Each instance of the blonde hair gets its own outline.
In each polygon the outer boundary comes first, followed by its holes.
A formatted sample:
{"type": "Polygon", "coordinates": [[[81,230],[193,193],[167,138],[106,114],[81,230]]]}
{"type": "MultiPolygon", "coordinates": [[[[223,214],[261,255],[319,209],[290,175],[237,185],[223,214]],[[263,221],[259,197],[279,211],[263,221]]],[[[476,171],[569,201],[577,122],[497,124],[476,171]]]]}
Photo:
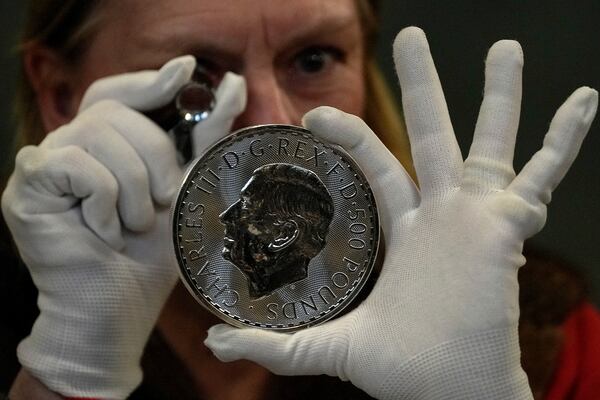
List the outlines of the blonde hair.
{"type": "Polygon", "coordinates": [[[378,31],[378,20],[377,15],[379,0],[356,0],[356,4],[363,28],[364,42],[366,46],[365,61],[365,77],[366,99],[365,120],[392,154],[399,160],[406,170],[416,182],[416,176],[411,156],[410,145],[402,112],[395,99],[377,64],[373,50],[378,31]]]}
{"type": "MultiPolygon", "coordinates": [[[[31,44],[40,44],[56,52],[67,65],[75,67],[93,36],[101,19],[99,7],[108,0],[37,0],[30,3],[27,20],[20,44],[20,51],[24,53],[31,44]]],[[[388,148],[414,177],[409,144],[402,116],[374,60],[374,55],[369,44],[374,42],[377,29],[376,7],[378,0],[356,0],[356,4],[363,28],[364,40],[366,44],[365,68],[366,101],[365,120],[388,148]]],[[[21,67],[21,75],[18,82],[15,106],[18,128],[18,133],[15,143],[16,149],[28,144],[39,144],[46,134],[43,126],[36,98],[36,94],[21,67]]]]}

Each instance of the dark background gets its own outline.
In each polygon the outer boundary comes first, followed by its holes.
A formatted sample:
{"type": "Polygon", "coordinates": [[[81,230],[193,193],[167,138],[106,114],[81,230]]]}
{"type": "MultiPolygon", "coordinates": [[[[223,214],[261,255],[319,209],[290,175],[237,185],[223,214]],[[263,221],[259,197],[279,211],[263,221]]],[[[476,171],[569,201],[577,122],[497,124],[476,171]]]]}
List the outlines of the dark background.
{"type": "MultiPolygon", "coordinates": [[[[445,92],[456,133],[464,155],[467,154],[481,101],[483,86],[484,61],[487,50],[493,42],[502,39],[516,39],[521,43],[525,56],[523,100],[521,121],[515,159],[515,168],[517,172],[540,146],[554,112],[573,90],[582,85],[600,88],[600,36],[598,30],[600,22],[600,0],[574,1],[520,1],[514,0],[494,1],[435,1],[431,0],[399,1],[387,0],[382,2],[382,17],[381,36],[377,49],[381,63],[392,86],[397,87],[391,55],[391,44],[395,35],[402,27],[413,25],[423,28],[427,34],[445,92]]],[[[549,209],[547,227],[531,241],[575,263],[586,275],[596,304],[600,306],[600,189],[599,185],[600,167],[600,123],[595,121],[577,160],[563,182],[555,192],[549,209]]],[[[12,156],[7,155],[14,130],[11,119],[12,107],[11,100],[18,66],[13,49],[23,17],[23,3],[0,0],[0,91],[0,155],[3,168],[10,168],[12,156]]]]}

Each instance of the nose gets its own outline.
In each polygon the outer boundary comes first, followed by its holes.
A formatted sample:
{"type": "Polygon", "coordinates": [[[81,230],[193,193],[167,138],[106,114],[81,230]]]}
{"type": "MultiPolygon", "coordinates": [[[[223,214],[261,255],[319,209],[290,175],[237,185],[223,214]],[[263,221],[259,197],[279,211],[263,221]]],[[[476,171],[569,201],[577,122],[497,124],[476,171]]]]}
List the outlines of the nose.
{"type": "Polygon", "coordinates": [[[293,102],[289,95],[279,83],[273,71],[267,70],[263,70],[256,74],[246,73],[245,76],[247,82],[248,94],[248,100],[246,109],[237,119],[234,124],[234,129],[239,129],[248,126],[266,124],[294,124],[299,125],[301,116],[295,109],[293,102]]]}
{"type": "Polygon", "coordinates": [[[224,211],[219,215],[219,219],[222,223],[226,223],[235,220],[235,217],[239,215],[240,203],[239,199],[238,201],[237,201],[231,205],[224,211]]]}

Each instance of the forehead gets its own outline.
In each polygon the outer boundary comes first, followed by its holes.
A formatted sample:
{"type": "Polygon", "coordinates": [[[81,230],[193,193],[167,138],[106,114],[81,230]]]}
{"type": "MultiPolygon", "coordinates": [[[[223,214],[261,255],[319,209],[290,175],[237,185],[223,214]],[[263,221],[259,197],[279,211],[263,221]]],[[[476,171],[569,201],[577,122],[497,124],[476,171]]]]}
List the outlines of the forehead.
{"type": "Polygon", "coordinates": [[[301,25],[327,14],[347,14],[355,9],[354,0],[152,0],[123,0],[117,1],[113,0],[107,5],[114,10],[114,17],[123,16],[131,25],[137,22],[148,23],[156,23],[164,19],[183,18],[200,15],[206,17],[206,21],[216,18],[216,24],[224,19],[234,19],[243,25],[244,21],[251,23],[259,19],[265,18],[276,28],[289,30],[294,25],[301,25]],[[295,22],[291,26],[290,22],[295,22]]]}
{"type": "Polygon", "coordinates": [[[316,29],[335,28],[342,24],[359,21],[354,0],[181,0],[163,0],[159,1],[139,0],[112,0],[107,7],[108,20],[106,29],[115,29],[123,40],[161,42],[197,38],[199,34],[212,41],[236,39],[240,49],[249,41],[259,37],[271,46],[294,39],[297,35],[316,29]]]}

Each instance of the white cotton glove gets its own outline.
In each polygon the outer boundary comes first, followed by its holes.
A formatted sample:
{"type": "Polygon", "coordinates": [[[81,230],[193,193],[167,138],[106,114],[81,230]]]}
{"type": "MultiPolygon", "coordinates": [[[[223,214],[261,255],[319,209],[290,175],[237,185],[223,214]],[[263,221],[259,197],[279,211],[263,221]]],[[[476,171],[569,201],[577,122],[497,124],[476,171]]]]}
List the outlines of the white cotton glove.
{"type": "Polygon", "coordinates": [[[420,184],[420,192],[396,159],[359,118],[326,107],[315,109],[305,116],[304,125],[323,140],[340,144],[354,157],[369,179],[377,199],[386,245],[384,265],[376,285],[367,299],[351,312],[340,318],[290,335],[253,329],[238,329],[223,325],[211,328],[206,343],[221,360],[250,359],[281,375],[326,374],[349,380],[377,399],[532,399],[526,375],[521,367],[517,328],[519,314],[517,270],[525,261],[521,254],[523,241],[541,229],[545,221],[550,194],[569,168],[594,117],[597,105],[597,92],[588,88],[579,88],[556,113],[542,148],[516,177],[511,166],[521,98],[522,50],[516,41],[500,41],[491,48],[487,59],[485,94],[470,154],[464,164],[455,139],[441,87],[424,33],[416,28],[408,28],[399,33],[394,46],[394,55],[403,95],[403,103],[414,161],[420,184]]]}
{"type": "MultiPolygon", "coordinates": [[[[49,134],[39,146],[27,146],[18,153],[14,172],[2,197],[2,211],[23,259],[39,291],[38,304],[41,312],[29,336],[18,346],[18,356],[22,365],[49,388],[65,396],[111,399],[126,398],[142,379],[140,360],[144,346],[165,301],[177,279],[177,268],[173,265],[168,209],[182,178],[182,171],[177,161],[174,147],[163,130],[139,111],[154,109],[170,102],[181,86],[189,81],[195,67],[195,59],[189,55],[171,61],[158,71],[144,71],[108,77],[94,83],[85,94],[77,117],[70,123],[49,134]]],[[[196,152],[227,134],[234,119],[245,107],[246,92],[244,78],[228,73],[217,92],[217,105],[210,118],[193,131],[196,152]]]]}

